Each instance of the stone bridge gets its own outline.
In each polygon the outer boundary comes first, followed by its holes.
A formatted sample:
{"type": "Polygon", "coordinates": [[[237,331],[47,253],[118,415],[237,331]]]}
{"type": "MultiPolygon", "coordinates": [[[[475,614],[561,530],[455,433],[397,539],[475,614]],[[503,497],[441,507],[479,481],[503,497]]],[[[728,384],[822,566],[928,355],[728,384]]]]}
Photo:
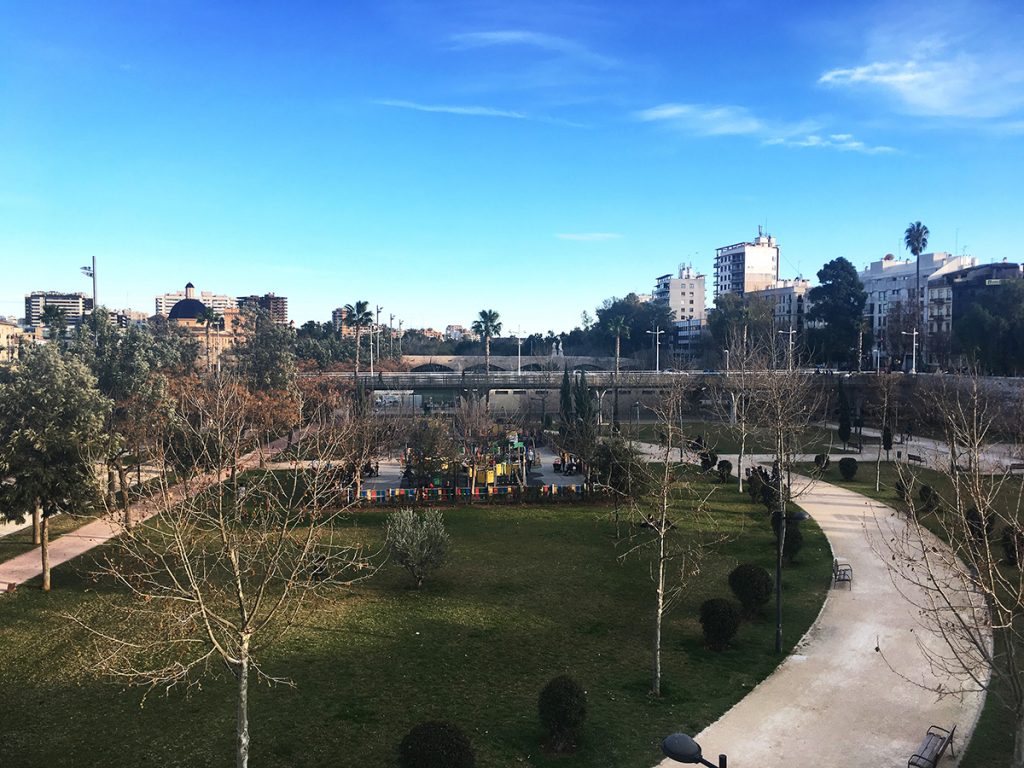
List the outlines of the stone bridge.
{"type": "MultiPolygon", "coordinates": [[[[553,371],[562,372],[567,366],[569,370],[606,371],[615,371],[615,357],[528,355],[490,355],[490,366],[492,371],[505,372],[534,372],[553,371]]],[[[412,373],[469,373],[484,372],[486,368],[486,358],[482,355],[404,355],[402,360],[412,373]]],[[[620,370],[632,370],[638,367],[635,361],[630,358],[620,358],[620,370]]]]}

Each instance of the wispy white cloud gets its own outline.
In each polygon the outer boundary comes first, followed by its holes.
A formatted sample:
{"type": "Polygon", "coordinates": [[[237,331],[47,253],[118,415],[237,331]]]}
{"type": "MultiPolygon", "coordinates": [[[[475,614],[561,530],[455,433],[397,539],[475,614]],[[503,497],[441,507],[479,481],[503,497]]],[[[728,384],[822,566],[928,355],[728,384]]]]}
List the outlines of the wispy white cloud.
{"type": "Polygon", "coordinates": [[[850,134],[831,134],[824,137],[816,134],[810,134],[802,137],[789,139],[783,138],[768,139],[763,142],[767,145],[775,145],[798,148],[816,148],[835,149],[841,151],[857,152],[865,154],[887,154],[897,152],[895,148],[884,145],[868,145],[856,139],[850,134]]]}
{"type": "Polygon", "coordinates": [[[373,102],[379,105],[432,113],[445,113],[458,115],[492,117],[516,119],[531,119],[528,115],[521,112],[474,105],[464,106],[422,104],[415,102],[402,100],[380,99],[373,102]]]}
{"type": "Polygon", "coordinates": [[[822,135],[820,122],[812,120],[790,122],[766,119],[755,115],[749,108],[733,105],[678,104],[668,103],[637,112],[635,117],[644,122],[662,122],[684,133],[701,137],[724,136],[747,136],[760,139],[763,144],[796,147],[815,147],[874,154],[890,153],[897,150],[887,146],[870,146],[846,133],[839,133],[822,135]]]}
{"type": "Polygon", "coordinates": [[[461,50],[503,46],[523,46],[536,48],[564,56],[600,69],[610,69],[618,66],[617,60],[600,54],[573,40],[549,34],[525,30],[498,30],[457,34],[450,37],[453,49],[461,50]]]}
{"type": "Polygon", "coordinates": [[[674,126],[696,134],[706,136],[756,134],[765,130],[764,122],[756,118],[746,107],[667,103],[638,112],[635,117],[644,122],[669,122],[674,126]]]}
{"type": "Polygon", "coordinates": [[[980,0],[946,2],[885,9],[866,26],[861,61],[827,70],[816,80],[821,86],[883,96],[901,112],[921,116],[986,120],[1014,115],[1024,108],[1024,59],[1019,42],[1021,26],[1012,22],[997,5],[980,0]]]}
{"type": "Polygon", "coordinates": [[[599,241],[604,241],[621,238],[621,234],[617,233],[599,232],[591,233],[561,233],[555,234],[556,238],[564,240],[592,242],[599,241]]]}

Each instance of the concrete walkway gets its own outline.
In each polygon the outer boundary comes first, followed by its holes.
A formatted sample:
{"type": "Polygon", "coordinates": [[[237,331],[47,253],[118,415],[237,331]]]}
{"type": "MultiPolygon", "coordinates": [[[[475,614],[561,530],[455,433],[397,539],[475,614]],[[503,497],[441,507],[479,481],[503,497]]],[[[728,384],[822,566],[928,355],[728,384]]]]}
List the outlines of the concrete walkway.
{"type": "MultiPolygon", "coordinates": [[[[971,732],[984,699],[980,694],[937,700],[936,695],[902,679],[885,664],[913,679],[938,683],[917,643],[936,643],[936,639],[920,632],[915,609],[894,588],[887,566],[871,546],[871,530],[877,539],[876,514],[903,526],[901,519],[893,519],[889,508],[853,492],[819,481],[800,495],[796,502],[813,517],[829,539],[835,554],[853,565],[855,576],[851,588],[832,589],[815,624],[781,666],[719,720],[694,737],[712,763],[719,753],[726,753],[733,768],[809,768],[813,766],[854,764],[881,768],[905,766],[931,724],[957,728],[955,745],[958,754],[971,732]],[[874,648],[881,645],[885,659],[874,648]]],[[[680,764],[666,759],[659,768],[670,768],[680,764]]]]}
{"type": "MultiPolygon", "coordinates": [[[[96,520],[51,540],[49,544],[49,554],[51,569],[87,552],[120,534],[123,528],[121,519],[108,516],[96,520]]],[[[0,564],[0,591],[10,584],[19,585],[42,575],[41,553],[38,547],[0,564]]],[[[168,500],[146,499],[131,505],[131,518],[136,522],[148,519],[165,508],[168,500]]],[[[242,458],[238,463],[239,469],[246,469],[259,465],[259,452],[254,452],[242,458]]],[[[272,455],[288,447],[287,438],[282,438],[269,445],[268,453],[272,455]]],[[[192,481],[193,491],[200,484],[211,484],[214,480],[212,475],[192,481]]],[[[182,486],[175,486],[169,490],[170,503],[184,492],[182,486]]]]}

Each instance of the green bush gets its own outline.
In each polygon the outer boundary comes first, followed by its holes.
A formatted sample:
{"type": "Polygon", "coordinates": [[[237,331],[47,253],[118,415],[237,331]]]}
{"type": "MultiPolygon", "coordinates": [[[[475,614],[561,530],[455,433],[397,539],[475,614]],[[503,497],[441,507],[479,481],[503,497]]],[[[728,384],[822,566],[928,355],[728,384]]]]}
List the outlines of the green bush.
{"type": "Polygon", "coordinates": [[[845,457],[839,460],[838,465],[840,473],[843,479],[847,481],[853,480],[857,473],[858,467],[858,462],[855,458],[849,457],[845,457]]]}
{"type": "Polygon", "coordinates": [[[428,721],[413,727],[403,739],[399,747],[399,768],[475,768],[475,755],[469,740],[459,728],[451,723],[443,721],[428,721]]]}
{"type": "Polygon", "coordinates": [[[922,505],[922,512],[929,513],[936,511],[939,505],[940,498],[938,493],[930,485],[922,485],[919,490],[918,495],[920,501],[922,505]]]}
{"type": "Polygon", "coordinates": [[[965,527],[971,538],[974,542],[979,544],[984,542],[993,533],[996,520],[994,511],[989,511],[984,517],[980,514],[976,507],[971,507],[965,514],[965,527]]]}
{"type": "Polygon", "coordinates": [[[707,472],[714,468],[718,460],[718,456],[714,451],[708,450],[704,450],[699,455],[702,471],[707,472]]]}
{"type": "Polygon", "coordinates": [[[909,504],[911,500],[911,492],[909,486],[901,480],[897,480],[894,487],[897,494],[904,503],[909,504]]]}
{"type": "Polygon", "coordinates": [[[783,543],[783,556],[786,561],[791,563],[794,562],[803,545],[804,541],[802,530],[799,524],[790,523],[787,527],[786,532],[785,539],[783,543]]]}
{"type": "Polygon", "coordinates": [[[550,747],[557,752],[569,751],[576,746],[587,714],[587,699],[585,690],[569,675],[561,675],[552,679],[541,691],[538,702],[538,713],[541,724],[548,735],[550,747]]]}
{"type": "Polygon", "coordinates": [[[824,472],[829,467],[830,463],[830,458],[825,454],[817,454],[814,458],[814,463],[820,472],[824,472]]]}
{"type": "Polygon", "coordinates": [[[716,650],[722,650],[726,648],[738,630],[741,618],[739,610],[733,602],[723,598],[713,598],[704,602],[700,608],[700,622],[702,626],[704,638],[709,648],[716,650]]]}
{"type": "Polygon", "coordinates": [[[764,482],[759,472],[755,469],[748,478],[747,491],[751,498],[751,502],[759,503],[762,497],[764,482]]]}
{"type": "Polygon", "coordinates": [[[406,568],[414,578],[416,588],[420,588],[428,573],[441,567],[447,559],[450,540],[445,530],[442,514],[439,510],[427,510],[420,514],[409,508],[396,511],[388,516],[385,535],[385,545],[390,557],[398,564],[406,568]]]}
{"type": "Polygon", "coordinates": [[[1002,539],[1002,546],[1006,563],[1012,567],[1020,567],[1024,553],[1024,531],[1015,526],[1008,526],[1003,530],[1002,539]]]}
{"type": "Polygon", "coordinates": [[[730,588],[741,604],[746,615],[750,616],[756,613],[771,597],[773,590],[773,583],[772,578],[768,571],[762,567],[753,564],[743,563],[738,566],[729,574],[728,581],[730,588]]]}
{"type": "Polygon", "coordinates": [[[721,482],[725,483],[729,481],[733,468],[732,462],[722,458],[717,465],[717,469],[721,482]]]}

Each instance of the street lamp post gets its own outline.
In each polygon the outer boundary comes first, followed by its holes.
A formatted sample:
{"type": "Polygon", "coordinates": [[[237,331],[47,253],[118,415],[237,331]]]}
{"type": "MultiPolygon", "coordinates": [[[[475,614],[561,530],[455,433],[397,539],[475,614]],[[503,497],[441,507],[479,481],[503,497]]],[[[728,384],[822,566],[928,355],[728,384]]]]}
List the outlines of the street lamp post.
{"type": "Polygon", "coordinates": [[[664,739],[661,744],[663,755],[677,762],[691,764],[700,764],[710,768],[727,768],[727,755],[720,754],[717,766],[703,758],[700,746],[689,736],[683,733],[674,733],[664,739]]]}
{"type": "Polygon", "coordinates": [[[517,373],[520,377],[522,373],[521,362],[521,353],[522,343],[521,332],[521,328],[516,330],[517,348],[517,373]]]}
{"type": "Polygon", "coordinates": [[[788,351],[787,350],[788,364],[788,368],[791,372],[793,369],[793,351],[794,341],[793,336],[796,332],[796,330],[791,328],[789,331],[778,331],[777,333],[789,336],[788,351]]]}
{"type": "Polygon", "coordinates": [[[724,349],[725,361],[725,369],[726,375],[729,375],[730,369],[730,349],[724,349]]]}
{"type": "Polygon", "coordinates": [[[91,266],[83,266],[80,271],[86,276],[92,278],[93,310],[94,313],[98,307],[97,284],[96,257],[93,254],[91,258],[91,266]]]}
{"type": "Polygon", "coordinates": [[[654,336],[656,352],[656,372],[660,372],[660,335],[666,332],[656,325],[655,330],[651,331],[649,330],[645,332],[648,334],[654,336]]]}
{"type": "Polygon", "coordinates": [[[916,354],[918,330],[916,328],[911,332],[902,331],[901,334],[907,336],[912,336],[912,367],[910,373],[912,374],[916,374],[916,354]]]}

